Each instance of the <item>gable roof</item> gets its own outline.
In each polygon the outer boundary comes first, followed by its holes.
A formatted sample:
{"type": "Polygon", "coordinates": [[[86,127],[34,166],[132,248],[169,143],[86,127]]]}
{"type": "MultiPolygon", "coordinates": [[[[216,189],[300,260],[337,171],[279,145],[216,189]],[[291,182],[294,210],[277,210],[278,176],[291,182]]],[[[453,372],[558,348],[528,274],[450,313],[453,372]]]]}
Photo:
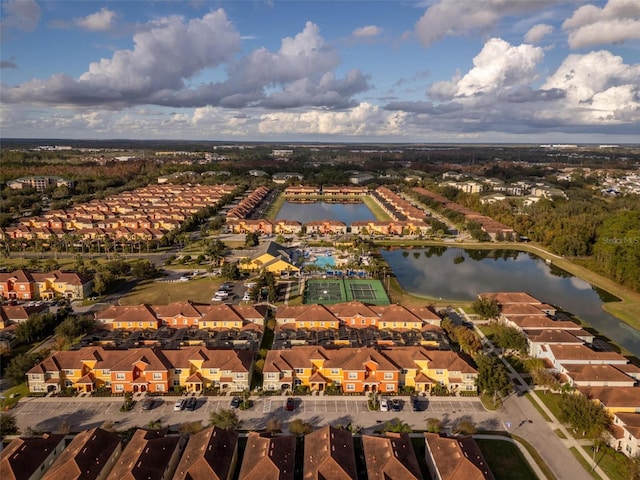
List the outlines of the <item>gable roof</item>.
{"type": "Polygon", "coordinates": [[[422,479],[422,477],[415,453],[408,434],[387,432],[385,436],[362,435],[362,441],[368,477],[369,480],[377,480],[400,479],[404,480],[417,479],[422,479]]]}
{"type": "Polygon", "coordinates": [[[248,436],[238,480],[294,480],[294,466],[296,446],[296,437],[292,435],[285,435],[273,437],[251,431],[248,436]]]}
{"type": "Polygon", "coordinates": [[[357,480],[357,471],[355,459],[355,451],[353,437],[350,431],[343,429],[337,429],[328,425],[307,435],[304,439],[304,460],[303,477],[311,479],[352,480],[357,480]]]}
{"type": "Polygon", "coordinates": [[[180,436],[167,436],[165,430],[151,430],[137,429],[108,476],[108,480],[138,480],[154,478],[161,478],[168,466],[171,458],[180,441],[180,436]]]}
{"type": "Polygon", "coordinates": [[[56,448],[60,443],[64,441],[65,435],[59,434],[47,434],[37,437],[28,437],[15,439],[5,448],[0,453],[0,477],[3,480],[24,480],[29,479],[56,448]]]}
{"type": "Polygon", "coordinates": [[[433,460],[434,465],[438,472],[440,480],[455,480],[459,479],[470,480],[494,480],[494,477],[475,440],[471,437],[458,437],[450,438],[433,433],[424,433],[425,439],[428,452],[433,460]]]}
{"type": "Polygon", "coordinates": [[[190,437],[182,456],[173,479],[182,480],[226,480],[233,466],[234,458],[237,450],[238,432],[222,429],[218,427],[212,426],[190,437]]]}

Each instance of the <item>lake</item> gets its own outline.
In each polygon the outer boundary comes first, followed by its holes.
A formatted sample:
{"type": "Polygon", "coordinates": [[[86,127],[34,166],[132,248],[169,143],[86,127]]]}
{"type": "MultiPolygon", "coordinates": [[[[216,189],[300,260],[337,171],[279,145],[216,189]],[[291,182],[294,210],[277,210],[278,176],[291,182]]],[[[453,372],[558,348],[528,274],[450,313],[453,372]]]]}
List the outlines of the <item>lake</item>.
{"type": "Polygon", "coordinates": [[[411,293],[452,300],[475,300],[477,293],[505,291],[525,291],[543,302],[552,304],[576,315],[608,338],[640,357],[640,332],[604,311],[602,307],[603,301],[612,300],[611,296],[583,280],[547,263],[542,259],[532,254],[510,250],[468,250],[446,247],[430,247],[416,250],[381,250],[382,254],[395,274],[402,288],[411,293]]]}
{"type": "Polygon", "coordinates": [[[329,203],[325,202],[303,203],[296,203],[285,201],[277,215],[276,219],[281,220],[281,219],[292,220],[304,223],[315,220],[337,220],[349,225],[355,221],[371,220],[375,220],[374,215],[364,203],[329,203]]]}

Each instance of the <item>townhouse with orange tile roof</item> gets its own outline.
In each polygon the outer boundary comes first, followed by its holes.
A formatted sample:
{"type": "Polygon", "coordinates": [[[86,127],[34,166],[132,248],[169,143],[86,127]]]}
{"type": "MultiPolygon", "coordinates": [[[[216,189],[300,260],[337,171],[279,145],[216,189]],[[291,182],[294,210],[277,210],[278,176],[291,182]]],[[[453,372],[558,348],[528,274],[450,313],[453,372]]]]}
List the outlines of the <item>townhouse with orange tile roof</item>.
{"type": "Polygon", "coordinates": [[[107,476],[115,464],[122,451],[121,437],[116,433],[107,431],[101,428],[93,428],[76,434],[67,447],[46,472],[42,478],[44,480],[75,480],[86,479],[105,480],[107,476]]]}
{"type": "Polygon", "coordinates": [[[427,308],[409,307],[398,305],[379,306],[369,305],[356,301],[352,301],[328,306],[319,304],[292,306],[283,306],[278,309],[275,316],[276,322],[281,325],[293,324],[298,328],[322,328],[334,329],[343,324],[353,328],[361,328],[374,327],[382,329],[410,329],[421,330],[425,324],[440,325],[441,319],[438,315],[427,308]]]}
{"type": "Polygon", "coordinates": [[[75,351],[61,351],[55,352],[27,372],[29,390],[34,393],[57,391],[69,387],[81,392],[90,392],[100,388],[109,388],[113,393],[140,392],[165,393],[176,387],[183,387],[190,391],[197,392],[210,387],[218,387],[222,389],[241,390],[248,389],[253,365],[253,353],[248,351],[210,349],[201,345],[173,350],[156,348],[138,348],[126,350],[112,350],[101,347],[84,347],[75,351]]]}
{"type": "Polygon", "coordinates": [[[66,435],[60,434],[45,434],[41,436],[21,437],[12,440],[0,453],[0,479],[7,480],[40,479],[41,476],[62,453],[66,446],[65,439],[66,435]]]}
{"type": "Polygon", "coordinates": [[[617,365],[603,364],[584,364],[562,363],[560,370],[560,375],[561,383],[566,383],[573,387],[596,387],[600,386],[617,387],[633,387],[638,384],[637,380],[617,368],[617,365]]]}
{"type": "Polygon", "coordinates": [[[241,329],[250,324],[263,325],[267,312],[263,307],[256,307],[249,305],[232,305],[224,304],[214,305],[197,303],[189,300],[165,305],[150,305],[146,304],[127,306],[113,305],[102,311],[95,313],[95,319],[100,325],[114,329],[134,330],[141,329],[157,329],[163,326],[178,328],[193,327],[201,329],[241,329]]]}
{"type": "Polygon", "coordinates": [[[88,297],[93,291],[94,280],[92,275],[73,272],[67,272],[59,270],[55,270],[47,273],[33,272],[31,274],[37,285],[38,294],[39,298],[47,299],[51,299],[57,296],[73,299],[82,299],[88,297]]]}
{"type": "Polygon", "coordinates": [[[274,225],[270,220],[264,219],[227,218],[226,227],[227,232],[237,234],[256,233],[266,235],[271,235],[274,231],[274,225]]]}
{"type": "Polygon", "coordinates": [[[328,425],[304,436],[304,442],[303,478],[310,479],[357,480],[358,476],[355,458],[356,455],[352,433],[346,429],[338,429],[328,425]]]}
{"type": "Polygon", "coordinates": [[[295,186],[289,186],[284,189],[284,193],[285,197],[313,197],[318,196],[322,194],[322,190],[318,187],[310,186],[297,185],[295,186]]]}
{"type": "Polygon", "coordinates": [[[622,413],[640,413],[640,387],[621,387],[599,386],[593,387],[583,386],[578,386],[577,390],[588,398],[598,402],[608,411],[613,414],[622,413]]]}
{"type": "Polygon", "coordinates": [[[290,390],[297,386],[307,386],[312,391],[322,391],[330,386],[340,388],[346,393],[383,392],[397,392],[400,387],[407,386],[414,387],[419,392],[429,392],[432,387],[439,384],[445,386],[452,391],[476,391],[475,381],[478,372],[457,353],[449,351],[428,350],[423,347],[392,347],[377,349],[369,347],[332,349],[315,346],[300,346],[285,350],[272,350],[267,353],[263,370],[263,389],[268,390],[290,390]]]}
{"type": "Polygon", "coordinates": [[[286,235],[294,235],[298,234],[302,231],[303,227],[302,223],[292,220],[272,220],[273,229],[273,233],[277,235],[279,234],[286,235]]]}
{"type": "Polygon", "coordinates": [[[12,272],[0,272],[0,297],[8,299],[27,300],[35,299],[37,293],[36,284],[30,272],[23,270],[16,270],[12,272]]]}
{"type": "Polygon", "coordinates": [[[31,315],[46,312],[50,308],[46,305],[17,305],[13,306],[9,305],[0,305],[0,329],[3,329],[11,324],[17,324],[26,322],[31,315]]]}
{"type": "Polygon", "coordinates": [[[632,413],[618,412],[613,414],[612,435],[614,440],[610,445],[615,449],[622,452],[629,457],[637,456],[640,452],[640,413],[632,413]]]}
{"type": "Polygon", "coordinates": [[[347,225],[343,222],[336,220],[326,220],[316,220],[304,223],[304,227],[307,234],[317,234],[321,235],[334,234],[347,234],[347,225]]]}
{"type": "Polygon", "coordinates": [[[249,432],[242,463],[238,477],[239,480],[293,480],[296,451],[296,437],[292,435],[285,435],[273,436],[263,433],[249,432]]]}
{"type": "Polygon", "coordinates": [[[363,435],[361,440],[367,472],[367,480],[376,480],[399,479],[406,480],[422,480],[422,476],[415,452],[409,434],[388,432],[383,436],[363,435]]]}
{"type": "Polygon", "coordinates": [[[168,435],[166,430],[153,430],[137,429],[134,433],[106,480],[129,480],[152,479],[168,480],[172,478],[175,471],[186,440],[183,436],[175,435],[168,435]]]}
{"type": "Polygon", "coordinates": [[[172,480],[232,480],[238,459],[238,433],[232,430],[227,430],[212,426],[190,436],[172,480]]]}
{"type": "Polygon", "coordinates": [[[494,480],[495,478],[477,444],[471,436],[457,437],[449,437],[435,433],[424,433],[426,446],[425,457],[427,467],[432,477],[441,480],[494,480]]]}

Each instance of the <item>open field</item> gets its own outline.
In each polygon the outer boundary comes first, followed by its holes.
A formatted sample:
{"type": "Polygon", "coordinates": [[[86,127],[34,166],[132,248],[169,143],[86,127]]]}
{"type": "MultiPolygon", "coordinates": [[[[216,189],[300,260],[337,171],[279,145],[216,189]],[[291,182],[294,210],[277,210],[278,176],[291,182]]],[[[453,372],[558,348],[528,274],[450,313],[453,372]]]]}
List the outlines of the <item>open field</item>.
{"type": "Polygon", "coordinates": [[[135,305],[143,303],[156,304],[166,304],[186,300],[190,300],[201,303],[211,303],[211,298],[217,289],[224,281],[219,278],[206,278],[193,280],[186,282],[174,282],[154,281],[144,282],[137,285],[132,292],[127,295],[120,300],[121,305],[135,305]]]}
{"type": "Polygon", "coordinates": [[[382,221],[391,220],[390,216],[386,213],[372,197],[368,195],[360,197],[365,205],[366,205],[378,221],[382,221]]]}

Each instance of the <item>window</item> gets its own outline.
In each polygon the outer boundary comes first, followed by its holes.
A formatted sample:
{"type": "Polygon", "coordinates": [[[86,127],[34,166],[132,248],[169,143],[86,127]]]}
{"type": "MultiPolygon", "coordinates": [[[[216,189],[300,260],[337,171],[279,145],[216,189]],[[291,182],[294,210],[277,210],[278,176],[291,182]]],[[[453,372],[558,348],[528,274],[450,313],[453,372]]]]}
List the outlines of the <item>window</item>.
{"type": "Polygon", "coordinates": [[[209,372],[212,375],[216,375],[218,373],[218,369],[216,368],[211,368],[210,367],[209,372]]]}
{"type": "Polygon", "coordinates": [[[406,369],[401,369],[400,373],[404,375],[408,374],[408,370],[406,369]]]}
{"type": "Polygon", "coordinates": [[[444,370],[442,369],[436,369],[436,372],[435,370],[436,375],[444,375],[444,370]]]}
{"type": "Polygon", "coordinates": [[[348,383],[347,385],[346,383],[346,390],[349,391],[355,391],[355,384],[348,383]]]}
{"type": "Polygon", "coordinates": [[[142,327],[142,322],[138,322],[138,327],[142,327]]]}
{"type": "Polygon", "coordinates": [[[121,384],[116,384],[115,387],[115,391],[118,392],[122,392],[124,390],[124,386],[121,384]]]}
{"type": "Polygon", "coordinates": [[[357,372],[349,372],[348,374],[348,378],[351,379],[357,379],[358,377],[357,372]]]}
{"type": "Polygon", "coordinates": [[[270,372],[268,373],[267,374],[267,379],[277,379],[278,377],[278,373],[276,372],[270,372]]]}
{"type": "Polygon", "coordinates": [[[473,391],[475,390],[475,386],[473,385],[468,385],[470,384],[466,385],[465,386],[465,390],[468,391],[473,391]]]}
{"type": "Polygon", "coordinates": [[[165,387],[164,384],[160,384],[156,385],[156,391],[159,392],[163,392],[165,391],[165,387]]]}
{"type": "Polygon", "coordinates": [[[338,375],[340,372],[340,370],[335,368],[332,368],[331,371],[331,375],[338,375]]]}
{"type": "Polygon", "coordinates": [[[25,286],[23,285],[21,285],[20,288],[20,290],[24,291],[25,290],[25,286]]]}
{"type": "Polygon", "coordinates": [[[304,373],[304,369],[302,368],[296,368],[295,371],[296,374],[302,374],[304,373]]]}
{"type": "Polygon", "coordinates": [[[116,373],[116,380],[124,380],[125,378],[125,373],[116,373]]]}
{"type": "Polygon", "coordinates": [[[102,375],[110,375],[110,370],[108,369],[103,369],[102,371],[102,375]]]}
{"type": "Polygon", "coordinates": [[[235,376],[236,379],[245,379],[245,373],[236,373],[235,376]]]}
{"type": "Polygon", "coordinates": [[[364,325],[366,324],[366,319],[363,318],[361,321],[361,324],[364,325]]]}
{"type": "Polygon", "coordinates": [[[157,372],[154,372],[153,375],[153,379],[156,380],[161,380],[162,378],[162,374],[157,372]]]}
{"type": "Polygon", "coordinates": [[[387,327],[387,322],[382,322],[382,327],[385,328],[387,327]]]}
{"type": "Polygon", "coordinates": [[[64,371],[65,375],[73,375],[74,371],[71,369],[65,369],[64,371]]]}
{"type": "Polygon", "coordinates": [[[174,373],[177,375],[181,374],[181,369],[174,369],[174,373]]]}
{"type": "Polygon", "coordinates": [[[393,373],[389,372],[385,372],[387,373],[384,373],[384,379],[387,380],[392,380],[393,378],[393,373]]]}
{"type": "Polygon", "coordinates": [[[180,384],[179,380],[173,380],[173,384],[174,388],[176,386],[180,386],[180,384]]]}
{"type": "Polygon", "coordinates": [[[352,325],[356,324],[355,323],[355,319],[352,319],[351,322],[352,325]]]}
{"type": "Polygon", "coordinates": [[[174,319],[173,322],[174,325],[177,325],[177,319],[174,319]]]}
{"type": "Polygon", "coordinates": [[[325,327],[325,322],[320,322],[320,327],[323,328],[325,327]]]}
{"type": "Polygon", "coordinates": [[[389,384],[386,384],[386,391],[394,391],[395,389],[395,385],[391,383],[387,383],[389,384]]]}
{"type": "Polygon", "coordinates": [[[128,322],[128,327],[132,327],[133,323],[132,325],[132,322],[128,322]]]}

